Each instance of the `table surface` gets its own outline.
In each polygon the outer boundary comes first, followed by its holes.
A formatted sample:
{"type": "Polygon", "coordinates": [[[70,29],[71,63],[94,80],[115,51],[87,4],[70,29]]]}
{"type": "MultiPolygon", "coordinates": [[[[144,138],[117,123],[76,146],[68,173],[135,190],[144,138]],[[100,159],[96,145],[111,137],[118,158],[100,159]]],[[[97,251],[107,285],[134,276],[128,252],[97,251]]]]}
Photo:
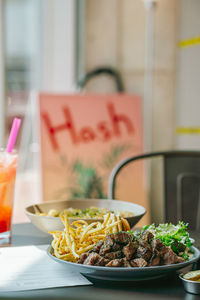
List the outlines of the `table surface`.
{"type": "MultiPolygon", "coordinates": [[[[62,288],[56,288],[19,292],[0,293],[0,299],[57,299],[55,300],[66,299],[74,300],[78,299],[89,300],[107,300],[105,299],[113,300],[146,299],[150,300],[157,299],[180,299],[191,300],[200,299],[200,296],[193,295],[185,292],[177,274],[175,274],[170,277],[166,277],[161,279],[153,280],[147,282],[126,284],[124,283],[97,283],[91,286],[70,287],[62,288]]],[[[37,229],[30,223],[25,223],[23,224],[17,224],[13,226],[13,246],[15,246],[49,244],[51,241],[51,236],[44,234],[37,229]]],[[[200,234],[197,232],[191,232],[191,236],[196,240],[195,246],[200,247],[200,234]]]]}

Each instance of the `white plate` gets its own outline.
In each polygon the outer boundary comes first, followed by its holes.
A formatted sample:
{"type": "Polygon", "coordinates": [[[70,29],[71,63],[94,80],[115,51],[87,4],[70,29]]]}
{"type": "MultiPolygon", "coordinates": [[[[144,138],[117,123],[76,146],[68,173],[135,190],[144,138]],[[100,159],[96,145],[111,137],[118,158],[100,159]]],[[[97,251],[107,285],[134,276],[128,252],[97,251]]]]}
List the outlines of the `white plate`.
{"type": "Polygon", "coordinates": [[[130,268],[122,267],[112,267],[92,266],[80,264],[69,262],[59,259],[52,255],[53,248],[50,246],[47,250],[48,255],[55,261],[64,265],[68,268],[70,268],[80,273],[89,279],[93,279],[107,281],[140,281],[158,278],[166,275],[171,272],[176,271],[185,267],[197,261],[200,257],[200,252],[196,247],[191,247],[191,251],[194,253],[192,258],[187,261],[180,263],[168,265],[157,266],[147,267],[134,268],[134,267],[130,268]]]}

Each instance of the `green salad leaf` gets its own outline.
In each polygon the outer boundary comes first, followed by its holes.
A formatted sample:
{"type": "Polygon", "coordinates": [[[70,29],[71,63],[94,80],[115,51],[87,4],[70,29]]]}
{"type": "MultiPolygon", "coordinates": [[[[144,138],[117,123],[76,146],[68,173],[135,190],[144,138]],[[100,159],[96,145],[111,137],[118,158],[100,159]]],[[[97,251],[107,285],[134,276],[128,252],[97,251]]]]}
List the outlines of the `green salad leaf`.
{"type": "Polygon", "coordinates": [[[157,227],[155,224],[147,225],[142,228],[142,232],[147,230],[153,233],[155,238],[155,239],[159,239],[167,246],[171,246],[174,252],[181,256],[185,259],[188,259],[188,257],[185,250],[191,247],[192,243],[187,230],[188,224],[181,221],[176,225],[174,225],[171,223],[159,224],[157,227]]]}

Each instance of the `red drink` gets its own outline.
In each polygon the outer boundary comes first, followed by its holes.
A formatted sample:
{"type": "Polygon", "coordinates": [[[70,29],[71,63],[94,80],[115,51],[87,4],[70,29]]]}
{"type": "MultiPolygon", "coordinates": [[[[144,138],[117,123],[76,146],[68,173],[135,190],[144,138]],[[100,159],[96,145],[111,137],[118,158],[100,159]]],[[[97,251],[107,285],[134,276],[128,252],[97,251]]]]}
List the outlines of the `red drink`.
{"type": "Polygon", "coordinates": [[[13,202],[14,190],[16,174],[17,158],[17,154],[15,153],[8,153],[3,150],[4,151],[0,151],[0,245],[5,244],[9,244],[11,241],[11,224],[12,212],[13,202]]]}

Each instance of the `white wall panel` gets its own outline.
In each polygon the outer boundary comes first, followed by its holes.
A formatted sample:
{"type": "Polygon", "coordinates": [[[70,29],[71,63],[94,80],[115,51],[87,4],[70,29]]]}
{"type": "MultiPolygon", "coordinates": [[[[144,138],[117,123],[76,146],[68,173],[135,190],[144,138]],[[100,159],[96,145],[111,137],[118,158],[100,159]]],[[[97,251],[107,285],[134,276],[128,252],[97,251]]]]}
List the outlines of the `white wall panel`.
{"type": "MultiPolygon", "coordinates": [[[[189,132],[184,134],[177,134],[176,139],[176,148],[199,149],[200,147],[200,132],[192,133],[192,130],[198,130],[200,127],[200,44],[192,44],[188,46],[179,48],[178,49],[177,83],[177,99],[176,112],[177,128],[185,128],[189,132]]],[[[181,0],[180,4],[180,18],[179,37],[179,41],[189,40],[200,36],[200,0],[181,0]]]]}

